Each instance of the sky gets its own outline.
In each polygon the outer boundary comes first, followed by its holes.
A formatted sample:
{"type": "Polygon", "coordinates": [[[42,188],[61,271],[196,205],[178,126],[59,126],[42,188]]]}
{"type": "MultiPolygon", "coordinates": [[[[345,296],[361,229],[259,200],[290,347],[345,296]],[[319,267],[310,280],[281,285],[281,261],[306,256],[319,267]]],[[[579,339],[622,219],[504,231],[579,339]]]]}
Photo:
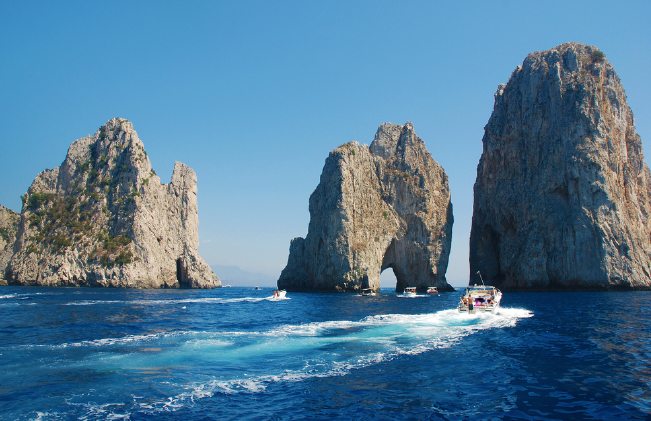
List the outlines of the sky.
{"type": "MultiPolygon", "coordinates": [[[[550,49],[568,41],[594,45],[605,53],[622,81],[644,146],[651,145],[651,54],[651,1],[469,1],[457,2],[415,1],[133,1],[92,2],[0,1],[0,204],[19,212],[23,195],[39,172],[62,164],[71,142],[94,132],[113,116],[130,120],[145,146],[153,167],[164,182],[170,182],[175,160],[189,165],[198,175],[200,254],[209,265],[233,266],[277,279],[287,262],[291,238],[307,235],[309,197],[316,187],[328,152],[349,141],[370,144],[379,125],[388,122],[402,124],[409,121],[449,178],[455,220],[447,279],[454,286],[466,285],[469,275],[468,252],[476,170],[482,150],[483,129],[492,112],[495,92],[529,53],[550,49]]],[[[395,279],[385,270],[381,286],[395,287],[395,279]]]]}

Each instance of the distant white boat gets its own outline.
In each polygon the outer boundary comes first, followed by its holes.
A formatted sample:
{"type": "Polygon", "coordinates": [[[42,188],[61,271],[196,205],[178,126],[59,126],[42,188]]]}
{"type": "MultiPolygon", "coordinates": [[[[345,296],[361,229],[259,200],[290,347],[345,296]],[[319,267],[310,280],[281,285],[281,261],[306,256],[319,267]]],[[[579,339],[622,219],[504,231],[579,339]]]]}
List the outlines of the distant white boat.
{"type": "Polygon", "coordinates": [[[437,287],[428,287],[427,293],[430,294],[438,294],[438,292],[437,287]]]}
{"type": "Polygon", "coordinates": [[[360,295],[365,296],[375,296],[376,294],[371,288],[361,289],[360,295]]]}
{"type": "Polygon", "coordinates": [[[259,286],[255,286],[255,290],[260,290],[260,287],[259,286]]]}
{"type": "Polygon", "coordinates": [[[272,298],[274,299],[278,299],[285,298],[286,294],[286,290],[275,290],[274,289],[272,298]]]}
{"type": "Polygon", "coordinates": [[[417,292],[417,291],[416,287],[406,287],[403,292],[404,295],[409,296],[415,296],[417,292]]]}
{"type": "Polygon", "coordinates": [[[231,285],[225,285],[222,287],[231,287],[231,285]]]}

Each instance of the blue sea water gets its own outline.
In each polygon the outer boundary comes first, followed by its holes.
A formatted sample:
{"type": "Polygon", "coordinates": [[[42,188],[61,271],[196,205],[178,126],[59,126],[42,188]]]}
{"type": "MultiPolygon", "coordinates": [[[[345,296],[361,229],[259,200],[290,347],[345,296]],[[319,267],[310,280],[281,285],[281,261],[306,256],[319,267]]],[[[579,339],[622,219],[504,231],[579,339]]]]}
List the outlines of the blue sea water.
{"type": "Polygon", "coordinates": [[[139,290],[19,287],[1,287],[0,292],[0,420],[146,420],[151,419],[212,420],[316,420],[343,419],[490,420],[651,419],[651,292],[571,293],[505,293],[499,315],[460,315],[454,310],[462,292],[406,298],[387,289],[372,298],[348,294],[288,293],[285,300],[273,300],[271,289],[227,288],[212,290],[139,290]]]}

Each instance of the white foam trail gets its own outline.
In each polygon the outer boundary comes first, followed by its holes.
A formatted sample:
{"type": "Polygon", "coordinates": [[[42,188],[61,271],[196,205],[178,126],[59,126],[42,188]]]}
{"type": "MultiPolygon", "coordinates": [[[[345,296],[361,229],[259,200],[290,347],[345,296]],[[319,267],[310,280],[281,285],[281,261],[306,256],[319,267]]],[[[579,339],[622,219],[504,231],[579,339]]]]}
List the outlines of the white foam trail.
{"type": "Polygon", "coordinates": [[[5,299],[12,298],[16,297],[16,294],[7,294],[9,295],[4,295],[0,296],[0,299],[5,299]]]}
{"type": "Polygon", "coordinates": [[[124,305],[170,305],[192,303],[223,304],[243,302],[259,302],[269,300],[269,298],[243,297],[241,298],[233,298],[229,299],[217,298],[199,298],[195,299],[165,300],[132,300],[128,301],[122,300],[86,300],[71,302],[63,305],[76,306],[118,303],[124,305]]]}
{"type": "Polygon", "coordinates": [[[210,332],[182,331],[170,331],[144,335],[130,335],[120,338],[105,338],[93,340],[67,343],[56,345],[27,345],[28,348],[39,347],[59,348],[74,347],[104,347],[121,344],[120,345],[132,343],[137,344],[143,342],[149,342],[166,338],[171,338],[190,335],[207,334],[210,332]]]}
{"type": "MultiPolygon", "coordinates": [[[[403,355],[416,355],[436,349],[449,348],[474,332],[487,329],[510,327],[515,326],[520,319],[533,317],[529,310],[502,308],[498,314],[483,313],[470,315],[459,314],[457,310],[445,310],[433,314],[411,315],[391,314],[393,315],[369,316],[357,322],[349,321],[335,321],[317,322],[299,325],[287,325],[265,333],[264,336],[318,336],[328,330],[339,329],[388,327],[410,328],[412,333],[430,334],[430,338],[424,337],[425,341],[418,341],[414,344],[398,345],[391,338],[379,337],[370,339],[380,342],[384,341],[387,347],[381,351],[359,356],[355,359],[328,362],[308,361],[302,370],[286,370],[281,373],[228,380],[216,379],[188,386],[187,391],[169,399],[168,403],[177,408],[196,400],[212,396],[218,393],[232,394],[239,393],[256,393],[264,391],[269,384],[277,382],[298,382],[317,377],[344,376],[352,370],[359,369],[389,361],[403,355]],[[431,335],[432,329],[436,329],[439,335],[431,335]]],[[[343,339],[355,339],[351,336],[343,339]]]]}
{"type": "Polygon", "coordinates": [[[115,300],[99,300],[95,301],[91,300],[83,300],[85,301],[80,301],[68,303],[63,304],[63,305],[68,306],[84,306],[89,305],[104,304],[119,303],[123,303],[123,301],[115,300]]]}
{"type": "MultiPolygon", "coordinates": [[[[430,314],[409,315],[399,314],[369,316],[357,321],[326,321],[282,326],[266,331],[201,332],[193,331],[176,331],[93,340],[64,344],[60,346],[94,346],[101,347],[119,344],[139,344],[168,338],[189,337],[177,350],[184,347],[199,358],[205,353],[214,364],[219,358],[246,364],[253,354],[258,360],[266,353],[274,356],[266,369],[257,371],[262,373],[235,378],[211,378],[189,384],[175,386],[181,388],[180,393],[157,401],[133,396],[134,407],[125,407],[121,404],[87,405],[85,419],[100,417],[106,419],[128,419],[135,410],[151,414],[176,411],[197,401],[217,394],[262,393],[271,384],[281,382],[300,382],[311,378],[344,376],[352,371],[390,361],[404,355],[415,355],[434,350],[454,346],[465,337],[482,330],[515,326],[520,319],[532,317],[532,312],[522,309],[502,308],[498,314],[485,313],[461,314],[456,310],[445,310],[430,314]],[[340,354],[320,349],[343,342],[354,349],[340,354]],[[214,347],[229,348],[224,356],[213,352],[214,347]],[[298,351],[303,351],[304,359],[296,358],[298,351]]],[[[168,355],[161,355],[162,360],[167,360],[168,355]]],[[[135,358],[121,355],[116,358],[135,358]]],[[[156,358],[156,354],[152,354],[146,358],[156,358]]]]}

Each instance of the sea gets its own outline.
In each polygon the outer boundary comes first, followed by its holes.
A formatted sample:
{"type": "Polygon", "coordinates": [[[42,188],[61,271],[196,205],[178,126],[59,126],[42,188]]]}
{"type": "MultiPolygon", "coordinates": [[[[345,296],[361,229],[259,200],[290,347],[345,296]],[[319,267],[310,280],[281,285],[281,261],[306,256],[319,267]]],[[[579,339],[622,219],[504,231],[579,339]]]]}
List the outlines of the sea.
{"type": "Polygon", "coordinates": [[[0,287],[0,420],[424,420],[651,420],[651,292],[505,293],[499,314],[459,314],[455,308],[463,291],[408,297],[386,288],[374,296],[337,293],[288,293],[284,299],[272,299],[272,288],[231,287],[212,290],[157,290],[25,287],[0,287]]]}

